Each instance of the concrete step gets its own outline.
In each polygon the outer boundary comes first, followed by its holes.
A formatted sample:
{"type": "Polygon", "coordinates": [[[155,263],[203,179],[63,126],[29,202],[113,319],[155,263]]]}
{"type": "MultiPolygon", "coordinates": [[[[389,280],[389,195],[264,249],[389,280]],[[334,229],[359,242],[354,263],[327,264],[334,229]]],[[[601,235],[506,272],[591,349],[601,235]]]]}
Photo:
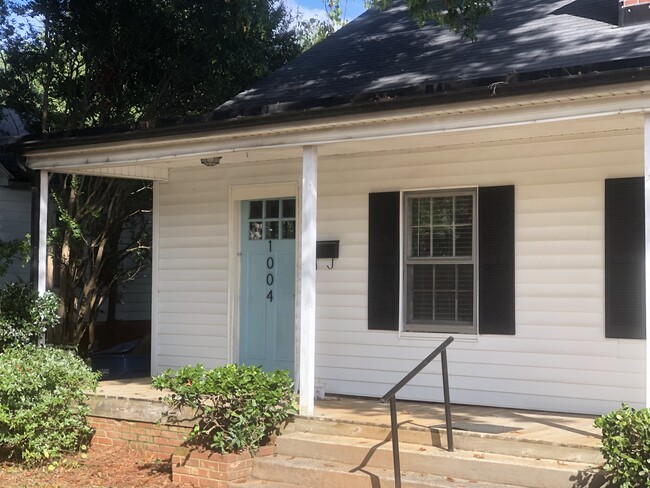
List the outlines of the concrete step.
{"type": "MultiPolygon", "coordinates": [[[[278,455],[274,457],[267,457],[256,459],[253,470],[253,476],[269,480],[290,480],[303,486],[311,488],[394,488],[394,479],[392,470],[368,466],[359,468],[349,464],[298,457],[278,455]]],[[[402,488],[519,488],[510,485],[487,483],[470,480],[463,480],[421,473],[404,472],[402,476],[402,488]]]]}
{"type": "MultiPolygon", "coordinates": [[[[478,480],[499,485],[511,485],[536,488],[574,488],[577,481],[593,478],[594,484],[588,486],[601,486],[596,483],[602,476],[602,471],[590,464],[548,459],[525,458],[488,452],[484,453],[457,450],[451,453],[441,448],[404,442],[400,441],[401,471],[443,476],[467,480],[478,480]]],[[[391,440],[379,440],[367,438],[321,434],[310,432],[294,432],[281,435],[277,440],[277,453],[284,456],[317,459],[321,461],[348,464],[358,469],[375,468],[391,470],[393,465],[391,440]]]]}
{"type": "MultiPolygon", "coordinates": [[[[475,451],[536,459],[548,459],[597,465],[603,464],[602,455],[598,447],[517,438],[517,434],[494,434],[454,430],[454,446],[456,450],[475,451]]],[[[304,432],[351,437],[360,437],[382,441],[390,441],[390,425],[383,425],[306,417],[297,417],[283,429],[285,433],[304,432]]],[[[409,424],[401,424],[398,435],[400,442],[442,448],[447,448],[446,429],[433,428],[409,424]]]]}
{"type": "MultiPolygon", "coordinates": [[[[291,484],[279,481],[274,481],[262,479],[254,479],[244,482],[236,481],[232,481],[228,483],[228,488],[311,488],[304,485],[291,484]]],[[[289,473],[285,472],[284,479],[290,477],[289,473]]]]}

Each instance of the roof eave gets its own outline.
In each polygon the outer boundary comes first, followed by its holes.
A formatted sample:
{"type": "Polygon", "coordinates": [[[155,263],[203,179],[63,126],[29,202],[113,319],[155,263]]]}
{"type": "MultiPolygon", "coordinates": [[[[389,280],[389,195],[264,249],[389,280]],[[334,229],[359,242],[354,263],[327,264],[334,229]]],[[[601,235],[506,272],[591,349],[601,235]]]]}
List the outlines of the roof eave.
{"type": "Polygon", "coordinates": [[[432,107],[437,105],[476,101],[566,90],[646,81],[650,79],[650,56],[636,60],[626,60],[598,65],[580,66],[498,77],[412,86],[403,89],[369,93],[352,98],[330,98],[314,100],[308,103],[270,105],[249,108],[245,111],[213,114],[169,120],[159,120],[152,124],[126,124],[115,126],[26,136],[8,147],[13,153],[26,154],[33,151],[116,142],[189,135],[197,133],[246,130],[269,125],[279,125],[317,119],[370,114],[388,113],[413,108],[432,107]]]}

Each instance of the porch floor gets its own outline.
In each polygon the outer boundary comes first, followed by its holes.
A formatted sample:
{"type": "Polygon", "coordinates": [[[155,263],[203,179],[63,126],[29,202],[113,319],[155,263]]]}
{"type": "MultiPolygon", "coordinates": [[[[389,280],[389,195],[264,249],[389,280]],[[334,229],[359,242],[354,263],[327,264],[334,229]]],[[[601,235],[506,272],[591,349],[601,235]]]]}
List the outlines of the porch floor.
{"type": "MultiPolygon", "coordinates": [[[[464,430],[497,437],[560,445],[594,447],[599,446],[601,441],[600,431],[593,426],[594,416],[499,408],[461,405],[452,405],[452,417],[455,431],[464,430]]],[[[379,403],[376,399],[329,396],[324,400],[316,401],[315,406],[314,418],[343,421],[375,425],[390,425],[389,405],[379,403]]],[[[435,403],[398,401],[398,421],[402,428],[445,428],[444,405],[435,403]]],[[[141,400],[157,402],[164,393],[150,388],[151,378],[137,378],[138,379],[100,381],[95,395],[99,398],[141,400]]]]}

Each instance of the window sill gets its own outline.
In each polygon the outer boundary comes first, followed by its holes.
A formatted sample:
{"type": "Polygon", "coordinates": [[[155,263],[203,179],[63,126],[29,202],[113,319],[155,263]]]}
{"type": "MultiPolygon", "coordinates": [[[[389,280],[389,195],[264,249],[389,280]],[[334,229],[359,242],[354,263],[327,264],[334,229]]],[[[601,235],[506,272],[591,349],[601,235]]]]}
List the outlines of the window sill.
{"type": "Polygon", "coordinates": [[[426,332],[404,331],[403,330],[399,332],[399,338],[407,340],[420,340],[426,339],[436,341],[444,341],[448,336],[453,336],[455,341],[462,342],[479,342],[479,336],[476,332],[468,333],[456,333],[434,332],[426,332]]]}

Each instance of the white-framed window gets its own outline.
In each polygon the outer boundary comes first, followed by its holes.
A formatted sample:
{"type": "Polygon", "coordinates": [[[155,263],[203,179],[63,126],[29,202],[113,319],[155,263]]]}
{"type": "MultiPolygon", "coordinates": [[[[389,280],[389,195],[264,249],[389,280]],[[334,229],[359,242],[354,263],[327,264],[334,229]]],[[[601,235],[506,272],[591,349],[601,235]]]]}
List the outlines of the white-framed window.
{"type": "Polygon", "coordinates": [[[405,194],[404,281],[404,331],[417,332],[476,333],[476,250],[476,191],[471,188],[466,190],[415,192],[405,194]]]}

